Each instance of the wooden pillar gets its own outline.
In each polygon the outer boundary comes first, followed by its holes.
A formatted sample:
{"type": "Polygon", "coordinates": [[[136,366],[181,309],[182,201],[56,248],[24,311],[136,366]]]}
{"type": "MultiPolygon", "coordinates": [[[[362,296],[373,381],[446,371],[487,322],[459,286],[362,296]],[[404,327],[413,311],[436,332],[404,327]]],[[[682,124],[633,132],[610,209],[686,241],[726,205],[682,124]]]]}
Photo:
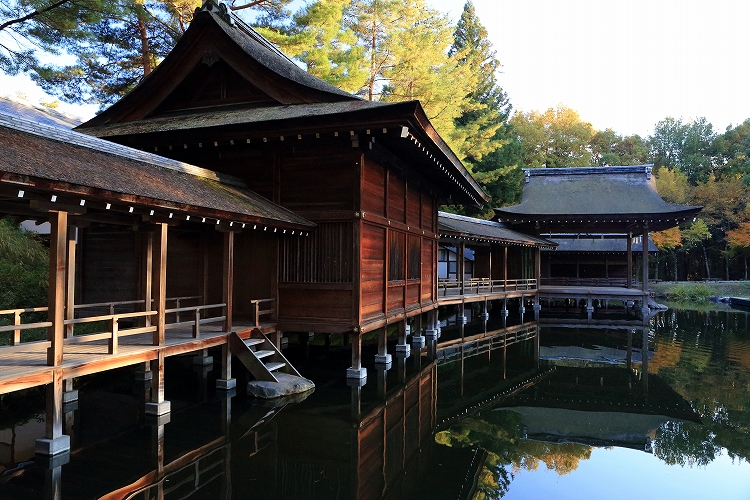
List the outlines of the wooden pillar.
{"type": "Polygon", "coordinates": [[[158,352],[157,358],[151,361],[152,385],[150,401],[146,403],[146,414],[160,416],[170,413],[171,409],[171,405],[169,401],[165,401],[164,390],[164,351],[160,349],[158,352]]]}
{"type": "Polygon", "coordinates": [[[633,270],[632,261],[633,257],[632,250],[632,234],[628,232],[627,241],[627,277],[626,284],[627,288],[632,288],[632,278],[633,270]]]}
{"type": "MultiPolygon", "coordinates": [[[[642,235],[642,290],[644,294],[647,294],[649,289],[649,271],[648,239],[649,233],[647,224],[644,224],[642,235]]],[[[644,308],[647,304],[643,304],[644,308]]]]}
{"type": "Polygon", "coordinates": [[[225,309],[225,314],[226,318],[224,324],[224,331],[230,332],[232,327],[233,303],[233,285],[234,263],[234,232],[224,232],[223,257],[223,302],[226,304],[225,309]]]}
{"type": "Polygon", "coordinates": [[[67,235],[67,211],[50,212],[49,220],[51,228],[50,234],[48,312],[48,321],[53,323],[48,329],[47,337],[51,344],[47,351],[47,366],[61,366],[63,359],[63,348],[65,328],[64,324],[65,294],[65,285],[67,265],[66,253],[67,235]]]}
{"type": "Polygon", "coordinates": [[[36,440],[35,447],[35,453],[46,456],[52,456],[64,453],[70,451],[70,440],[69,436],[63,434],[63,386],[62,369],[57,368],[52,371],[52,382],[46,386],[46,408],[45,431],[45,438],[36,440]]]}
{"type": "Polygon", "coordinates": [[[387,332],[388,328],[387,325],[378,332],[378,352],[375,358],[376,364],[386,365],[390,365],[392,362],[392,357],[387,351],[387,332]]]}
{"type": "Polygon", "coordinates": [[[236,388],[236,379],[232,378],[231,368],[232,360],[232,355],[227,342],[221,346],[221,374],[220,378],[216,380],[216,388],[222,390],[230,390],[236,388]]]}
{"type": "MultiPolygon", "coordinates": [[[[69,320],[74,319],[75,291],[75,274],[76,268],[75,263],[77,236],[77,227],[72,226],[68,229],[67,240],[67,259],[66,290],[65,320],[69,320]]],[[[72,337],[74,333],[74,324],[66,325],[65,332],[65,338],[72,337]]]]}
{"type": "MultiPolygon", "coordinates": [[[[142,285],[142,292],[144,300],[144,312],[148,312],[152,311],[153,268],[153,244],[154,240],[152,230],[142,234],[142,274],[143,278],[142,285]]],[[[152,316],[145,316],[145,326],[151,326],[153,322],[152,316]]]]}
{"type": "Polygon", "coordinates": [[[505,291],[507,290],[508,270],[508,247],[506,246],[502,248],[504,253],[503,256],[503,290],[505,291]]]}
{"type": "MultiPolygon", "coordinates": [[[[66,285],[65,309],[64,320],[72,320],[75,316],[75,287],[76,259],[77,227],[72,226],[68,228],[67,239],[67,262],[66,285]]],[[[69,403],[78,399],[78,392],[73,388],[73,378],[64,380],[64,403],[69,403]]],[[[74,333],[74,324],[65,325],[65,338],[73,337],[74,333]]]]}
{"type": "Polygon", "coordinates": [[[457,266],[457,273],[461,273],[456,277],[459,279],[460,293],[463,296],[465,292],[464,280],[465,272],[465,242],[462,241],[459,246],[459,252],[457,266]]]}
{"type": "Polygon", "coordinates": [[[352,332],[350,335],[352,359],[352,366],[348,368],[346,373],[347,379],[360,379],[358,380],[366,379],[367,375],[367,369],[362,367],[362,354],[361,350],[362,346],[361,335],[357,332],[352,332]]]}
{"type": "Polygon", "coordinates": [[[165,337],[165,328],[166,320],[165,316],[166,302],[166,281],[167,259],[167,235],[168,227],[166,223],[157,223],[154,237],[153,248],[153,260],[152,291],[154,308],[157,312],[155,320],[156,326],[156,330],[153,334],[153,345],[159,346],[164,345],[165,337]]]}

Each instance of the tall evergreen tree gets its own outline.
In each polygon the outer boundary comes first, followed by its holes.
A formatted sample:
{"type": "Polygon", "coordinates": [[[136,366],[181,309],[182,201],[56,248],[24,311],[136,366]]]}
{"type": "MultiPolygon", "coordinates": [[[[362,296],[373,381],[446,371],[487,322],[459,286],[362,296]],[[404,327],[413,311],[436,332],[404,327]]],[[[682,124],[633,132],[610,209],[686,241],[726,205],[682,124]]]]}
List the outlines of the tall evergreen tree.
{"type": "Polygon", "coordinates": [[[474,175],[491,197],[491,206],[500,206],[514,203],[520,198],[522,174],[520,167],[522,151],[521,144],[513,127],[507,120],[512,110],[507,94],[498,83],[497,75],[500,65],[485,28],[477,16],[473,3],[469,0],[465,5],[454,32],[454,41],[449,53],[470,71],[474,79],[461,114],[456,120],[456,128],[463,136],[463,151],[467,162],[472,168],[474,175]]]}
{"type": "Polygon", "coordinates": [[[286,54],[299,60],[304,63],[308,72],[338,87],[351,92],[356,92],[363,87],[367,73],[362,64],[364,48],[357,44],[357,39],[352,29],[344,25],[343,18],[345,9],[350,6],[352,0],[319,0],[304,7],[293,16],[291,24],[282,26],[258,27],[258,31],[280,47],[286,54]]]}
{"type": "Polygon", "coordinates": [[[12,75],[31,70],[38,64],[37,51],[58,54],[62,44],[67,40],[78,40],[86,36],[78,30],[80,26],[97,21],[103,8],[103,0],[11,0],[0,3],[0,71],[12,75]]]}

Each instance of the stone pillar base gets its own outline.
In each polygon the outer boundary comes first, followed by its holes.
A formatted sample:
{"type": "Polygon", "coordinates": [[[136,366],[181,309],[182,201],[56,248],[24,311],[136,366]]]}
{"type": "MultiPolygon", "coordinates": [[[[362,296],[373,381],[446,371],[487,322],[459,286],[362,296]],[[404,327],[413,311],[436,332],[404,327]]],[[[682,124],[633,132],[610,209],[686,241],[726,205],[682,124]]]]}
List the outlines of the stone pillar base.
{"type": "Polygon", "coordinates": [[[66,435],[62,435],[53,439],[40,438],[35,441],[35,453],[44,456],[52,456],[64,453],[70,451],[70,436],[66,435]]]}
{"type": "Polygon", "coordinates": [[[391,364],[392,362],[392,355],[387,353],[383,355],[379,354],[375,356],[375,363],[378,364],[391,364]]]}
{"type": "Polygon", "coordinates": [[[78,390],[74,390],[70,391],[67,391],[63,392],[63,404],[68,404],[75,401],[78,401],[79,397],[79,393],[78,390]]]}
{"type": "Polygon", "coordinates": [[[171,405],[170,401],[163,401],[159,403],[149,402],[146,403],[145,412],[148,415],[155,415],[159,416],[167,414],[171,412],[171,405]]]}
{"type": "Polygon", "coordinates": [[[347,379],[367,379],[367,368],[355,368],[351,367],[346,369],[346,375],[347,379]]]}
{"type": "Polygon", "coordinates": [[[397,353],[401,353],[405,355],[407,358],[410,354],[411,347],[407,344],[397,344],[396,347],[396,351],[397,353]]]}
{"type": "Polygon", "coordinates": [[[216,379],[216,388],[220,390],[230,390],[236,388],[236,379],[232,378],[228,379],[216,379]]]}

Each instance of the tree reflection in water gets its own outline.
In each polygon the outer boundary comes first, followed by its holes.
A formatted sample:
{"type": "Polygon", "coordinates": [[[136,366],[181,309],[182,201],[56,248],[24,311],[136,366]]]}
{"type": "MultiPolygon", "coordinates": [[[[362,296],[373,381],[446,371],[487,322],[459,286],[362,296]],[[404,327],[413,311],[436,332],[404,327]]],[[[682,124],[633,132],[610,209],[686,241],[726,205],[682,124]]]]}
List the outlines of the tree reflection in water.
{"type": "Polygon", "coordinates": [[[568,474],[577,469],[580,460],[589,460],[593,447],[575,443],[555,443],[525,439],[521,417],[517,412],[508,411],[489,411],[475,417],[469,417],[436,435],[436,442],[443,445],[454,447],[483,448],[489,453],[478,479],[477,490],[474,498],[479,500],[501,498],[506,494],[515,475],[522,471],[535,471],[543,463],[547,470],[555,471],[560,476],[568,474]]]}
{"type": "MultiPolygon", "coordinates": [[[[734,462],[750,462],[750,341],[747,313],[730,311],[691,311],[671,310],[653,320],[649,334],[649,346],[653,354],[648,369],[651,376],[648,390],[637,398],[640,409],[603,409],[598,411],[615,411],[619,421],[628,421],[628,414],[664,415],[664,421],[652,428],[650,444],[645,450],[669,466],[704,469],[721,456],[728,456],[734,462]],[[655,390],[659,384],[667,386],[697,418],[683,420],[674,403],[663,399],[663,391],[655,390]]],[[[446,446],[465,448],[481,448],[489,452],[483,468],[479,474],[475,499],[503,498],[510,491],[512,482],[521,472],[540,470],[542,465],[561,476],[576,471],[582,460],[590,460],[594,446],[570,442],[558,443],[526,438],[522,417],[510,407],[502,411],[498,408],[467,417],[436,435],[436,442],[446,446]]],[[[622,446],[622,444],[592,441],[587,441],[598,446],[622,446]]],[[[585,399],[584,389],[576,380],[574,390],[585,399]]],[[[601,336],[601,342],[619,338],[610,332],[601,336]]],[[[622,345],[599,345],[623,350],[622,345]]],[[[640,365],[632,367],[637,378],[640,365]]],[[[546,341],[543,329],[541,337],[542,347],[546,341]]],[[[559,441],[578,440],[562,436],[559,441]]],[[[598,481],[595,476],[586,481],[598,481]]],[[[598,346],[587,346],[595,351],[598,346]]]]}

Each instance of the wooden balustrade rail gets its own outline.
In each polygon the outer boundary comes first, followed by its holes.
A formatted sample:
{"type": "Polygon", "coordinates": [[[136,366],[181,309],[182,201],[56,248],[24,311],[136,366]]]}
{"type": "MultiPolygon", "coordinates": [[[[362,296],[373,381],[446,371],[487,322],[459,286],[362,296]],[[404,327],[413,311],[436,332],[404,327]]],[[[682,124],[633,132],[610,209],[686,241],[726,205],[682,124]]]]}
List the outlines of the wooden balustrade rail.
{"type": "MultiPolygon", "coordinates": [[[[73,306],[74,310],[88,308],[108,307],[109,315],[93,316],[65,320],[64,324],[70,326],[65,342],[70,343],[88,342],[105,338],[115,338],[115,344],[114,348],[116,351],[116,337],[152,332],[156,329],[151,326],[115,331],[118,327],[117,320],[124,318],[136,318],[154,315],[157,311],[151,311],[116,313],[115,308],[119,306],[140,305],[146,304],[144,299],[138,300],[115,301],[95,303],[77,304],[73,306]],[[100,321],[109,321],[113,327],[112,331],[79,336],[74,336],[73,325],[87,323],[97,322],[100,321]]],[[[11,332],[10,346],[0,347],[0,349],[7,349],[21,344],[20,336],[22,331],[39,328],[46,328],[53,325],[51,321],[46,321],[22,324],[21,315],[26,313],[47,312],[49,307],[41,307],[20,308],[4,310],[0,310],[0,316],[13,315],[13,324],[0,327],[0,333],[11,332]]],[[[166,302],[175,302],[177,307],[165,312],[177,312],[177,320],[179,323],[179,311],[194,310],[194,307],[180,308],[181,301],[192,300],[200,300],[202,296],[194,296],[172,297],[166,298],[166,302]]],[[[213,322],[215,318],[210,318],[203,323],[213,322]]]]}
{"type": "Polygon", "coordinates": [[[226,303],[214,304],[166,309],[164,314],[175,314],[175,322],[165,325],[166,330],[190,324],[193,328],[192,333],[194,338],[200,338],[200,325],[213,323],[222,322],[226,319],[225,315],[206,318],[201,318],[201,312],[206,310],[226,307],[226,303]],[[192,312],[191,319],[187,321],[180,321],[179,313],[188,311],[192,312]]]}
{"type": "Polygon", "coordinates": [[[455,295],[460,295],[463,286],[463,295],[477,295],[513,291],[518,291],[535,290],[537,287],[537,279],[522,279],[492,280],[488,278],[472,278],[464,281],[449,279],[440,279],[438,282],[438,295],[443,297],[455,295]]]}
{"type": "Polygon", "coordinates": [[[266,299],[255,299],[250,301],[253,311],[253,322],[255,327],[260,326],[260,317],[267,315],[273,315],[275,312],[275,308],[260,310],[260,304],[275,302],[276,298],[268,298],[266,299]]]}

